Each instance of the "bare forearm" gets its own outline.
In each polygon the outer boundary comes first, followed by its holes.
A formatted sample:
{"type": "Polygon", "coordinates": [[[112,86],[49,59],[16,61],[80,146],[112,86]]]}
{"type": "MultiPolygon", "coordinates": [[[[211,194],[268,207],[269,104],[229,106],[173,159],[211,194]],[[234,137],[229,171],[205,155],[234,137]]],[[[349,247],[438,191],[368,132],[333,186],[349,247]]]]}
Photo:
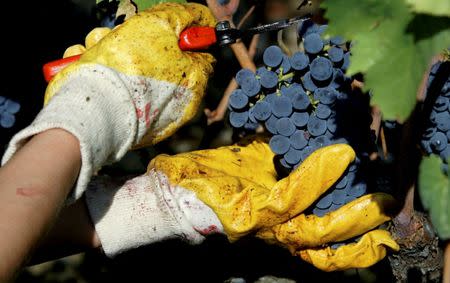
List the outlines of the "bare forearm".
{"type": "Polygon", "coordinates": [[[81,157],[78,140],[71,134],[61,129],[52,129],[36,135],[7,162],[0,170],[0,259],[0,281],[3,282],[11,279],[14,274],[22,267],[39,241],[43,237],[55,220],[58,213],[77,178],[81,163],[81,157]]]}
{"type": "Polygon", "coordinates": [[[88,212],[84,197],[77,200],[75,203],[63,208],[60,213],[56,221],[33,255],[29,263],[31,265],[59,258],[86,251],[88,249],[96,248],[100,247],[100,242],[88,212]]]}

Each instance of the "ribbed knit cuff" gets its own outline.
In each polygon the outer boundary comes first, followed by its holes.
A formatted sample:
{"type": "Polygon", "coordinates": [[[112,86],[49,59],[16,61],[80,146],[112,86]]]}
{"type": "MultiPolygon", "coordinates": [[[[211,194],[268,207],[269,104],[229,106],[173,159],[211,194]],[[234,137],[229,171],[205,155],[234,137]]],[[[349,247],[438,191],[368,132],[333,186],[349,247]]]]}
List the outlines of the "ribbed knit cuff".
{"type": "Polygon", "coordinates": [[[128,250],[164,240],[177,238],[192,244],[203,242],[205,233],[223,233],[223,227],[214,212],[209,207],[196,197],[194,192],[177,186],[173,187],[169,183],[167,178],[163,173],[152,170],[145,174],[122,183],[116,183],[107,177],[96,177],[89,185],[86,195],[86,200],[89,211],[104,251],[107,256],[111,257],[128,250]]]}

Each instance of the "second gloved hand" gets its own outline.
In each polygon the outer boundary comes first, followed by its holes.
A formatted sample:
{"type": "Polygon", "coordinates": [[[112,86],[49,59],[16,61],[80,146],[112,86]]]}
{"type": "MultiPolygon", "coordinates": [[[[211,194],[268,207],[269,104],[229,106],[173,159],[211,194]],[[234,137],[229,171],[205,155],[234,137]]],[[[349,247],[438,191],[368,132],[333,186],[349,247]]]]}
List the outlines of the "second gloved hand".
{"type": "Polygon", "coordinates": [[[87,191],[88,206],[104,249],[109,256],[142,245],[170,238],[180,238],[192,243],[201,242],[207,234],[224,233],[231,242],[251,233],[270,243],[279,244],[320,268],[327,271],[370,266],[386,256],[386,248],[399,249],[387,231],[376,230],[370,231],[389,219],[387,212],[394,202],[391,196],[384,194],[375,194],[362,197],[323,217],[302,214],[306,209],[338,179],[355,156],[354,151],[348,145],[333,145],[316,151],[286,178],[277,181],[272,152],[265,141],[256,140],[248,144],[228,146],[216,149],[196,151],[172,156],[159,155],[150,162],[147,174],[133,179],[114,189],[100,182],[87,191]],[[359,243],[347,245],[334,250],[326,245],[341,241],[363,234],[359,243]]]}
{"type": "Polygon", "coordinates": [[[203,97],[208,79],[213,70],[212,65],[214,58],[209,53],[193,52],[182,52],[178,46],[178,36],[187,26],[214,26],[215,20],[207,7],[199,4],[184,4],[167,3],[154,6],[135,15],[107,34],[99,41],[84,52],[78,61],[65,68],[50,81],[46,91],[45,106],[31,125],[16,135],[12,140],[3,158],[3,164],[33,135],[51,128],[62,128],[76,136],[80,142],[82,157],[82,167],[73,196],[77,198],[82,194],[91,175],[106,163],[119,160],[130,148],[154,144],[169,136],[194,116],[203,97]]]}

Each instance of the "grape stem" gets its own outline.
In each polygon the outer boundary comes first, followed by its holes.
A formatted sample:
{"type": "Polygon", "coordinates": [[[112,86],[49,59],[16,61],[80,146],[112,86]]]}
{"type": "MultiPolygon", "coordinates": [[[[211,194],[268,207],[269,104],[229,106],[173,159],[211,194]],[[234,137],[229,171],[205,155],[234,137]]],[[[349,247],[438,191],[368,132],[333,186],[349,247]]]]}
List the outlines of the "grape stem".
{"type": "Polygon", "coordinates": [[[385,136],[384,129],[385,128],[381,127],[380,132],[380,136],[381,144],[383,152],[383,155],[385,159],[387,159],[388,153],[386,138],[385,136]]]}
{"type": "Polygon", "coordinates": [[[280,82],[281,81],[284,81],[289,79],[293,77],[294,77],[294,72],[289,72],[291,73],[288,73],[279,77],[280,82]]]}
{"type": "Polygon", "coordinates": [[[402,128],[401,137],[399,141],[399,149],[397,163],[395,169],[397,173],[393,176],[397,176],[396,182],[396,196],[397,200],[402,200],[401,208],[393,220],[395,226],[402,236],[402,237],[408,237],[414,234],[415,230],[411,224],[411,221],[414,217],[414,197],[416,177],[418,173],[418,169],[421,158],[421,151],[414,145],[418,144],[420,130],[418,131],[421,119],[418,106],[416,108],[408,119],[404,124],[402,128]]]}
{"type": "Polygon", "coordinates": [[[371,110],[372,122],[370,127],[374,132],[376,139],[377,140],[379,136],[380,132],[381,124],[382,117],[380,108],[376,105],[375,105],[371,107],[371,110]]]}
{"type": "MultiPolygon", "coordinates": [[[[371,107],[371,110],[372,122],[370,126],[371,130],[373,130],[375,137],[375,141],[376,143],[379,137],[381,140],[384,156],[386,157],[387,154],[386,143],[384,139],[383,129],[381,125],[382,117],[381,111],[379,107],[375,105],[371,107]]],[[[377,152],[373,152],[370,156],[370,160],[375,160],[379,157],[377,152]]]]}
{"type": "MultiPolygon", "coordinates": [[[[413,217],[414,211],[414,198],[415,186],[411,186],[407,191],[402,209],[397,215],[395,219],[397,224],[396,226],[400,225],[408,228],[412,228],[410,224],[413,217]]],[[[408,232],[412,233],[415,231],[409,231],[408,232]]]]}

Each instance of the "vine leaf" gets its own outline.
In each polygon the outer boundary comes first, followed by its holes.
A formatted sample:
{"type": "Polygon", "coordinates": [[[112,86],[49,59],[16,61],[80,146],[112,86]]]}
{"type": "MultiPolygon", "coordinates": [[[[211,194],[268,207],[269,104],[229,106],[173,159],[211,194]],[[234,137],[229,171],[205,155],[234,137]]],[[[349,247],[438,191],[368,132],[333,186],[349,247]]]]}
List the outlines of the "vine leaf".
{"type": "Polygon", "coordinates": [[[433,224],[439,237],[444,240],[450,238],[450,177],[443,174],[441,169],[442,161],[439,157],[433,156],[423,158],[420,166],[419,179],[419,194],[424,207],[428,210],[433,224]]]}
{"type": "Polygon", "coordinates": [[[402,120],[408,117],[416,102],[416,93],[423,75],[432,57],[446,48],[450,45],[450,18],[433,16],[413,13],[404,0],[392,1],[348,0],[335,0],[333,1],[323,1],[321,5],[326,10],[325,15],[329,22],[327,31],[328,35],[340,35],[353,41],[351,63],[347,73],[351,75],[361,72],[365,75],[365,90],[372,90],[374,103],[379,105],[386,119],[398,119],[402,120]]]}
{"type": "Polygon", "coordinates": [[[186,1],[184,0],[133,0],[133,1],[137,6],[139,11],[141,11],[157,4],[162,3],[169,2],[182,3],[186,3],[186,1]]]}
{"type": "Polygon", "coordinates": [[[434,1],[426,0],[407,0],[407,2],[412,8],[415,12],[435,15],[442,16],[450,16],[450,2],[447,0],[432,0],[434,1]]]}
{"type": "MultiPolygon", "coordinates": [[[[145,10],[146,9],[152,6],[160,3],[171,2],[181,3],[185,3],[188,1],[184,0],[134,0],[130,2],[132,2],[136,5],[139,11],[145,10]]],[[[104,1],[109,1],[107,2],[116,1],[114,0],[96,0],[96,4],[97,4],[104,1]]],[[[119,1],[122,2],[129,2],[131,1],[121,0],[119,1]]]]}

